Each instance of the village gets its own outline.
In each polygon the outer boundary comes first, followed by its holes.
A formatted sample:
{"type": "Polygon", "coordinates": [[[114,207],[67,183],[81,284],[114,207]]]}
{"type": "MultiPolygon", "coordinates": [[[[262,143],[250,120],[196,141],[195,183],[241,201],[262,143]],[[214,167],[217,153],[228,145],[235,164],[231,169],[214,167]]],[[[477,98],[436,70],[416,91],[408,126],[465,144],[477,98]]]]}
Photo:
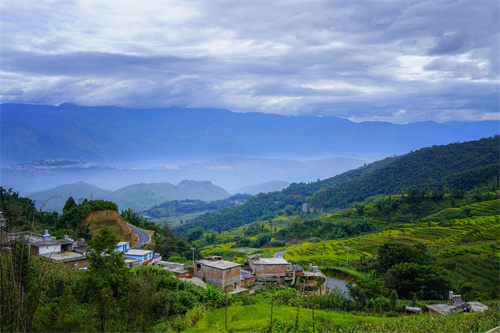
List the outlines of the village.
{"type": "MultiPolygon", "coordinates": [[[[122,253],[126,267],[131,268],[143,266],[156,266],[171,272],[178,279],[207,289],[207,283],[221,291],[231,294],[248,293],[252,294],[256,290],[271,285],[282,287],[296,287],[305,295],[323,295],[329,292],[327,288],[327,278],[317,267],[311,264],[305,269],[300,265],[291,263],[281,257],[269,258],[264,258],[259,254],[251,254],[242,264],[225,260],[218,256],[209,256],[201,260],[193,261],[192,265],[163,261],[161,256],[152,250],[135,249],[130,247],[130,242],[120,241],[113,251],[122,253]]],[[[10,240],[19,239],[27,243],[31,254],[76,269],[86,270],[90,263],[87,254],[90,249],[84,239],[74,240],[65,235],[63,239],[57,239],[49,234],[47,229],[43,235],[31,232],[9,233],[2,227],[2,245],[6,245],[10,240]]],[[[429,313],[445,315],[457,312],[482,312],[489,308],[480,302],[463,302],[460,295],[455,295],[450,291],[448,302],[444,304],[433,304],[427,305],[429,313]]],[[[412,307],[407,307],[407,313],[419,313],[423,309],[412,307]]],[[[0,220],[4,221],[3,217],[0,211],[0,220]]],[[[349,298],[348,293],[344,295],[349,298]]]]}
{"type": "MultiPolygon", "coordinates": [[[[294,265],[282,258],[261,258],[259,254],[252,255],[242,264],[224,260],[219,256],[213,256],[207,257],[202,260],[194,261],[192,266],[173,262],[162,261],[162,257],[152,250],[132,249],[129,242],[120,241],[114,251],[122,253],[126,267],[132,268],[134,267],[154,265],[172,272],[177,278],[206,288],[206,284],[211,284],[217,289],[231,293],[237,293],[246,292],[263,287],[266,284],[275,284],[283,286],[294,286],[300,277],[302,291],[307,295],[317,294],[321,295],[326,293],[326,276],[315,266],[310,265],[309,271],[305,270],[299,265],[294,265]]],[[[21,239],[26,242],[32,255],[38,256],[54,262],[62,263],[71,268],[86,270],[90,264],[87,255],[90,246],[83,239],[73,240],[66,235],[63,239],[56,239],[46,231],[43,235],[30,232],[14,234],[10,234],[8,238],[4,236],[3,243],[16,238],[21,239]]]]}

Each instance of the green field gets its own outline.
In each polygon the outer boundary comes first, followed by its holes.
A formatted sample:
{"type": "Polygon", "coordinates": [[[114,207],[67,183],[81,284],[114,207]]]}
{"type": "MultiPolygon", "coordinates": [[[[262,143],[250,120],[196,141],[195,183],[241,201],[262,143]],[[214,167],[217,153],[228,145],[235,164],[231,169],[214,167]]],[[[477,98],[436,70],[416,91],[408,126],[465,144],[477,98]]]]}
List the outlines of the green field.
{"type": "MultiPolygon", "coordinates": [[[[264,332],[266,327],[269,329],[271,306],[263,304],[257,304],[245,306],[232,306],[227,308],[227,331],[231,332],[264,332]]],[[[321,332],[326,330],[331,331],[342,328],[349,327],[354,327],[366,324],[372,324],[394,320],[385,318],[349,315],[316,310],[314,313],[315,330],[321,332]]],[[[296,320],[297,308],[290,306],[273,306],[273,331],[278,332],[285,332],[294,331],[296,320]]],[[[198,321],[193,328],[188,329],[184,332],[224,332],[224,309],[218,309],[210,313],[206,314],[205,317],[198,321]]],[[[299,309],[298,332],[309,332],[312,328],[312,309],[299,309]]]]}

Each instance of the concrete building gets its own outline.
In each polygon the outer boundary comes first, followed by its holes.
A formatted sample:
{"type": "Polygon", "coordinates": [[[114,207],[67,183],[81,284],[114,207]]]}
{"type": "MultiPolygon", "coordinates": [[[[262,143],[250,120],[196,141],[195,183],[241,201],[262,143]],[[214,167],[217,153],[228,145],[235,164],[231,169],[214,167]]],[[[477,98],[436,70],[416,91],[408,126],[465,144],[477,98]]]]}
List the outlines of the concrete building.
{"type": "Polygon", "coordinates": [[[306,295],[322,295],[326,293],[326,278],[321,271],[315,270],[317,271],[310,272],[304,271],[301,278],[304,285],[304,291],[306,295]]]}
{"type": "Polygon", "coordinates": [[[151,250],[139,250],[131,249],[127,251],[122,255],[127,259],[135,259],[139,260],[139,266],[144,266],[151,265],[153,262],[153,251],[151,250]]]}
{"type": "Polygon", "coordinates": [[[482,312],[487,310],[489,307],[479,302],[468,302],[463,304],[468,306],[466,307],[458,306],[455,304],[439,304],[425,305],[429,310],[429,314],[437,314],[446,315],[451,313],[462,312],[482,312]]]}
{"type": "Polygon", "coordinates": [[[177,263],[168,263],[168,265],[164,266],[162,266],[162,270],[163,269],[173,272],[176,278],[187,278],[190,273],[192,277],[192,269],[187,267],[183,264],[177,263]]]}
{"type": "Polygon", "coordinates": [[[116,252],[124,252],[129,250],[130,243],[122,241],[118,243],[116,248],[115,249],[116,252]]]}
{"type": "Polygon", "coordinates": [[[256,279],[256,277],[254,273],[253,272],[242,269],[241,270],[241,279],[240,277],[241,283],[241,287],[244,288],[250,288],[255,285],[256,279]]]}
{"type": "Polygon", "coordinates": [[[68,239],[60,239],[58,240],[46,240],[29,244],[30,246],[30,250],[31,254],[36,255],[40,255],[65,252],[71,252],[73,249],[73,241],[68,239]]]}
{"type": "Polygon", "coordinates": [[[43,257],[51,261],[62,263],[69,267],[74,268],[82,269],[83,268],[87,268],[89,265],[89,261],[85,255],[80,253],[74,252],[65,252],[61,253],[45,253],[38,256],[43,257]]]}
{"type": "Polygon", "coordinates": [[[210,257],[195,262],[194,269],[194,273],[195,277],[199,278],[208,284],[213,284],[218,289],[225,290],[241,288],[241,265],[239,264],[223,260],[216,258],[210,257]]]}
{"type": "MultiPolygon", "coordinates": [[[[266,281],[277,281],[283,279],[287,276],[289,263],[285,259],[281,258],[260,258],[260,254],[249,256],[248,264],[250,268],[255,275],[257,280],[266,281]]],[[[292,273],[293,277],[294,280],[294,273],[292,273]]]]}

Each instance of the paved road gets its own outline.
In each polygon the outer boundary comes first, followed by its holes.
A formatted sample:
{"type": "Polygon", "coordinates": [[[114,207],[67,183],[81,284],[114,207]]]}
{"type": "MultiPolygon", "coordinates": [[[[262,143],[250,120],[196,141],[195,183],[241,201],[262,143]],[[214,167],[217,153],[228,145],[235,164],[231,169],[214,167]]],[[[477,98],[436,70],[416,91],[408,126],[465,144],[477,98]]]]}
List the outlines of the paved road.
{"type": "Polygon", "coordinates": [[[327,288],[332,289],[338,289],[341,291],[345,292],[347,296],[349,296],[349,292],[347,288],[347,281],[341,280],[335,278],[327,277],[327,288]]]}
{"type": "Polygon", "coordinates": [[[130,224],[128,224],[134,233],[138,236],[139,240],[139,242],[131,248],[136,249],[140,249],[142,245],[146,244],[150,240],[150,236],[147,233],[140,229],[130,224]]]}
{"type": "Polygon", "coordinates": [[[283,258],[285,252],[286,254],[286,252],[290,250],[283,250],[285,251],[280,251],[276,253],[275,253],[274,257],[277,258],[283,258]]]}

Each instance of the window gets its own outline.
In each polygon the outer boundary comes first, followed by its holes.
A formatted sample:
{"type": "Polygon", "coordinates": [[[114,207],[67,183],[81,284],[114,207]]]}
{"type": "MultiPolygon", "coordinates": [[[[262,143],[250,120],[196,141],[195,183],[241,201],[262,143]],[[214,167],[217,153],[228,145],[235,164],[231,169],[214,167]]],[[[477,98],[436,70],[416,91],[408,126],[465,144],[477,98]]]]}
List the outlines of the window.
{"type": "Polygon", "coordinates": [[[197,270],[201,270],[201,264],[197,264],[197,270]]]}
{"type": "Polygon", "coordinates": [[[226,275],[229,276],[231,271],[231,269],[228,269],[226,275]]]}

